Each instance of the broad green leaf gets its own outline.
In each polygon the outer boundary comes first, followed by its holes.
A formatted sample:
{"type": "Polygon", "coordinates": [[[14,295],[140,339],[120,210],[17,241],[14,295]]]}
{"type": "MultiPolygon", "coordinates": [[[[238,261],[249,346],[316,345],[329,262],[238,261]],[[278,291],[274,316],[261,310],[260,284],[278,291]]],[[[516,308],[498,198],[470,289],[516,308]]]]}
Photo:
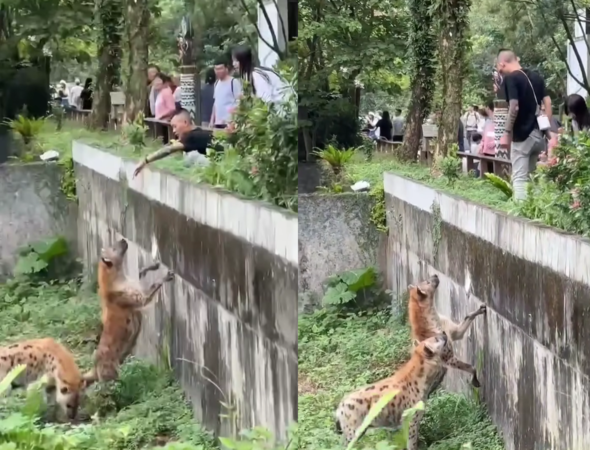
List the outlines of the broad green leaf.
{"type": "Polygon", "coordinates": [[[19,258],[15,267],[14,272],[17,275],[29,274],[38,273],[47,267],[48,263],[40,259],[36,253],[32,252],[27,255],[23,256],[19,258]]]}
{"type": "Polygon", "coordinates": [[[4,394],[11,386],[12,382],[26,369],[26,365],[18,365],[11,370],[4,378],[0,383],[0,395],[4,394]]]}
{"type": "Polygon", "coordinates": [[[367,267],[369,268],[344,272],[341,276],[342,281],[348,285],[349,290],[355,293],[362,289],[370,287],[375,284],[376,278],[376,270],[372,267],[367,267]]]}
{"type": "Polygon", "coordinates": [[[48,263],[54,258],[66,254],[68,250],[67,244],[66,240],[62,237],[59,237],[43,241],[38,242],[31,245],[32,250],[39,255],[40,259],[48,263]]]}
{"type": "Polygon", "coordinates": [[[326,305],[338,305],[347,303],[356,298],[356,294],[350,291],[345,283],[339,283],[338,285],[328,288],[323,298],[323,303],[326,305]]]}

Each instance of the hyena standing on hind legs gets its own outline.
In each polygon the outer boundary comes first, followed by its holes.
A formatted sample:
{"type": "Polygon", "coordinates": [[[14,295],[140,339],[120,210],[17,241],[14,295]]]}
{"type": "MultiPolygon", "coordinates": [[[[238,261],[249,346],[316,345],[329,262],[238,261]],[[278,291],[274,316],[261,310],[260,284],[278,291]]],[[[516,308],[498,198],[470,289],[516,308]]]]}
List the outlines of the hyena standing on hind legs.
{"type": "MultiPolygon", "coordinates": [[[[142,309],[150,304],[165,282],[173,280],[174,274],[170,271],[146,290],[141,287],[139,280],[128,278],[123,271],[123,261],[128,248],[128,244],[125,239],[121,239],[112,247],[103,249],[99,263],[98,274],[99,295],[101,304],[102,316],[102,330],[98,347],[95,353],[95,359],[94,368],[84,377],[90,383],[97,381],[109,381],[117,378],[119,367],[134,349],[142,324],[142,309]]],[[[140,271],[139,278],[143,278],[147,272],[159,269],[160,263],[156,262],[140,271]]]]}
{"type": "MultiPolygon", "coordinates": [[[[441,355],[447,345],[448,339],[447,334],[443,333],[427,339],[417,345],[412,352],[412,357],[390,377],[360,389],[346,396],[341,402],[336,412],[336,427],[338,432],[343,434],[347,443],[351,441],[372,407],[385,393],[398,392],[373,421],[370,426],[396,429],[400,427],[404,411],[416,405],[419,401],[423,401],[431,390],[431,385],[442,364],[441,355]]],[[[423,415],[423,411],[417,411],[413,417],[410,424],[407,450],[417,450],[419,426],[423,415]]]]}
{"type": "Polygon", "coordinates": [[[433,275],[430,279],[422,282],[418,286],[409,285],[409,319],[411,327],[411,334],[414,341],[421,342],[444,331],[450,338],[442,355],[444,365],[437,376],[430,392],[434,391],[442,382],[448,368],[453,368],[472,374],[471,384],[479,389],[480,385],[475,367],[456,358],[453,351],[452,342],[461,340],[477,316],[481,315],[486,313],[486,306],[483,305],[475,311],[466,316],[462,322],[458,324],[446,317],[438,314],[434,305],[434,296],[440,282],[437,275],[433,275]]]}

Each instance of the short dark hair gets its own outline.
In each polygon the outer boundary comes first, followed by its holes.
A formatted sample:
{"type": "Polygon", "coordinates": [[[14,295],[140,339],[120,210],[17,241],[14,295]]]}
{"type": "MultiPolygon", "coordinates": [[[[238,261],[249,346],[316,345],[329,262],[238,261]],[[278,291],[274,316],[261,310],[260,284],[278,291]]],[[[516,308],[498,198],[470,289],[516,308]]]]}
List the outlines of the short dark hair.
{"type": "Polygon", "coordinates": [[[472,135],[472,141],[476,143],[478,143],[482,140],[482,136],[481,134],[477,132],[472,135]]]}
{"type": "Polygon", "coordinates": [[[402,113],[402,109],[398,108],[395,110],[395,111],[397,115],[400,115],[402,113]]]}
{"type": "Polygon", "coordinates": [[[160,72],[159,74],[158,72],[157,78],[160,78],[164,83],[168,83],[172,81],[171,77],[165,74],[160,72]]]}
{"type": "Polygon", "coordinates": [[[226,67],[229,67],[228,59],[224,56],[220,56],[216,58],[214,64],[215,66],[222,65],[226,67]]]}
{"type": "Polygon", "coordinates": [[[152,68],[156,69],[159,74],[161,71],[160,67],[158,65],[154,64],[149,64],[148,67],[148,71],[151,67],[152,68]]]}
{"type": "Polygon", "coordinates": [[[185,109],[182,108],[178,110],[174,115],[176,117],[178,116],[183,119],[190,123],[192,123],[192,119],[190,113],[185,109]]]}
{"type": "Polygon", "coordinates": [[[214,68],[211,67],[207,69],[205,77],[205,83],[210,84],[214,84],[216,80],[216,78],[214,68]]]}
{"type": "Polygon", "coordinates": [[[514,51],[512,49],[508,48],[500,48],[497,53],[497,57],[498,56],[502,53],[505,52],[510,52],[514,53],[514,51]]]}
{"type": "Polygon", "coordinates": [[[494,102],[493,100],[490,100],[486,103],[486,107],[492,111],[494,111],[494,102]]]}

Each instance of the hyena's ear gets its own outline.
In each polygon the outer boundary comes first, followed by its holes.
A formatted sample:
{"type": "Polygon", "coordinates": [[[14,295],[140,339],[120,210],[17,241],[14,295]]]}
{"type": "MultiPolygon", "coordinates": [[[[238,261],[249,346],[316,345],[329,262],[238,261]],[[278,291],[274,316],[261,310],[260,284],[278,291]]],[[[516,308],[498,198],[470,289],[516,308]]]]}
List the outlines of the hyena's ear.
{"type": "Polygon", "coordinates": [[[415,288],[417,290],[418,294],[422,296],[426,296],[427,295],[425,291],[418,285],[414,285],[410,284],[409,286],[408,284],[408,291],[411,290],[415,288]]]}
{"type": "Polygon", "coordinates": [[[426,345],[424,345],[424,354],[427,359],[431,359],[434,358],[435,354],[433,350],[426,345]]]}

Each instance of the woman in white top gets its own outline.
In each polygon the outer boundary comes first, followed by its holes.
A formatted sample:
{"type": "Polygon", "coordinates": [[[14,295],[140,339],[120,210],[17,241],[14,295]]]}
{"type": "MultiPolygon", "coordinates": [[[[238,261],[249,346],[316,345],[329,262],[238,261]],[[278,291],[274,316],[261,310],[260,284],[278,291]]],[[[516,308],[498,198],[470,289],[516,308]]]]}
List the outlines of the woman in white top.
{"type": "Polygon", "coordinates": [[[271,69],[255,66],[251,49],[246,47],[238,47],[232,51],[233,65],[240,77],[250,83],[253,94],[265,102],[279,102],[283,99],[285,86],[279,75],[271,69]]]}

